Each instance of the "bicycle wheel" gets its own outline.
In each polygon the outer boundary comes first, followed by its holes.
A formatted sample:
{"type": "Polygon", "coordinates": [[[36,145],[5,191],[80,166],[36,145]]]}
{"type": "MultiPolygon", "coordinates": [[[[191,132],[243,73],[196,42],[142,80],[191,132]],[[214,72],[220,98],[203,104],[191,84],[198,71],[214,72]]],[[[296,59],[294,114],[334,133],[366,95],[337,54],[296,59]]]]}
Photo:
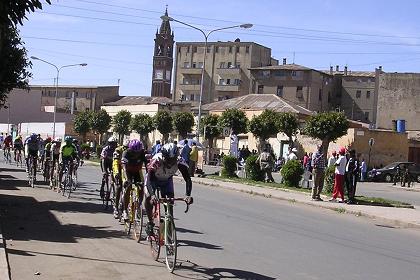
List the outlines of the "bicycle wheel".
{"type": "Polygon", "coordinates": [[[159,257],[160,253],[161,246],[160,227],[161,225],[159,217],[160,216],[156,216],[154,219],[154,223],[153,234],[152,236],[148,236],[149,244],[150,244],[150,248],[153,259],[157,261],[159,257]]]}
{"type": "Polygon", "coordinates": [[[133,201],[134,197],[133,196],[133,189],[130,194],[130,199],[127,208],[128,219],[124,221],[125,229],[125,230],[128,236],[129,235],[134,221],[134,215],[135,207],[133,201]]]}
{"type": "Polygon", "coordinates": [[[36,169],[33,161],[32,160],[31,171],[31,179],[32,177],[31,184],[32,188],[34,188],[34,184],[36,179],[36,169]]]}
{"type": "Polygon", "coordinates": [[[165,220],[165,251],[166,255],[165,259],[166,265],[169,271],[173,272],[174,269],[176,264],[177,254],[177,245],[176,230],[174,222],[172,217],[168,216],[165,220]]]}
{"type": "Polygon", "coordinates": [[[71,175],[68,171],[67,176],[67,197],[69,200],[72,190],[73,186],[72,173],[71,175]]]}
{"type": "Polygon", "coordinates": [[[138,186],[136,186],[136,192],[135,190],[136,196],[135,205],[136,205],[134,213],[134,222],[133,227],[134,235],[135,239],[138,243],[143,239],[142,236],[144,225],[144,209],[143,209],[141,201],[142,193],[138,186]]]}

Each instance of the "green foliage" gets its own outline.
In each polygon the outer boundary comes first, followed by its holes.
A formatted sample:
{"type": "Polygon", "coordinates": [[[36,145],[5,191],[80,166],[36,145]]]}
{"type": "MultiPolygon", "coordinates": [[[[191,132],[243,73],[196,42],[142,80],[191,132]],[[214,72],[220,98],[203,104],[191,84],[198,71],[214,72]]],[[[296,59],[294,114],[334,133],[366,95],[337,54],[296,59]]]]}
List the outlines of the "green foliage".
{"type": "Polygon", "coordinates": [[[99,134],[103,134],[107,132],[110,128],[112,119],[108,113],[103,109],[91,113],[91,120],[90,118],[91,123],[91,127],[93,131],[99,134]]]}
{"type": "Polygon", "coordinates": [[[285,112],[281,112],[276,120],[276,124],[278,131],[283,133],[287,135],[289,138],[290,145],[292,142],[292,136],[296,135],[298,131],[299,125],[299,123],[297,118],[294,113],[285,112]]]}
{"type": "Polygon", "coordinates": [[[299,183],[302,178],[302,176],[304,172],[304,170],[300,161],[296,160],[290,160],[285,163],[281,170],[281,174],[283,178],[285,185],[289,187],[299,187],[299,183]]]}
{"type": "Polygon", "coordinates": [[[80,147],[81,149],[81,151],[88,150],[90,150],[90,145],[87,143],[82,143],[80,147]]]}
{"type": "Polygon", "coordinates": [[[349,123],[343,112],[324,112],[312,116],[307,120],[305,128],[304,133],[314,138],[322,140],[328,140],[328,142],[337,140],[340,137],[346,134],[349,127],[349,123]]]}
{"type": "Polygon", "coordinates": [[[26,80],[32,76],[26,69],[31,67],[31,63],[27,61],[27,52],[23,45],[24,45],[19,36],[18,31],[16,28],[9,24],[9,25],[0,29],[0,102],[0,108],[6,103],[7,95],[13,88],[27,88],[28,84],[26,80]]]}
{"type": "Polygon", "coordinates": [[[210,114],[203,117],[200,124],[201,128],[199,129],[201,129],[200,133],[204,135],[204,128],[206,128],[205,134],[205,138],[209,140],[209,145],[213,144],[212,143],[213,138],[217,137],[222,134],[222,129],[218,124],[219,116],[214,114],[210,114]]]}
{"type": "Polygon", "coordinates": [[[153,123],[153,119],[150,115],[146,114],[136,114],[132,119],[130,125],[131,129],[135,131],[140,134],[141,138],[143,139],[151,132],[155,129],[153,123]]]}
{"type": "Polygon", "coordinates": [[[331,194],[333,191],[334,184],[335,166],[333,165],[325,169],[324,185],[323,192],[327,194],[331,194]]]}
{"type": "Polygon", "coordinates": [[[237,177],[236,172],[235,174],[237,167],[237,161],[236,157],[235,157],[227,155],[223,157],[223,167],[221,171],[222,176],[227,177],[237,177]]]}
{"type": "Polygon", "coordinates": [[[194,117],[192,113],[188,112],[178,112],[173,115],[173,124],[175,128],[179,133],[182,138],[183,139],[187,138],[187,133],[190,133],[192,130],[193,125],[194,127],[194,117]]]}
{"type": "Polygon", "coordinates": [[[247,126],[248,120],[244,112],[238,109],[234,108],[235,109],[229,109],[225,110],[219,118],[219,126],[224,127],[229,127],[232,129],[232,133],[238,135],[236,134],[246,133],[247,131],[247,126]]]}
{"type": "Polygon", "coordinates": [[[113,118],[113,131],[119,135],[119,139],[121,143],[122,137],[130,132],[130,130],[129,126],[131,122],[131,114],[129,111],[125,110],[120,110],[113,118]]]}
{"type": "Polygon", "coordinates": [[[169,133],[172,132],[173,128],[173,119],[171,113],[167,111],[158,111],[153,118],[154,127],[162,134],[165,140],[167,139],[169,133]]]}
{"type": "Polygon", "coordinates": [[[82,136],[83,140],[84,141],[85,141],[86,133],[90,131],[91,127],[91,114],[89,111],[86,111],[82,112],[77,115],[76,116],[74,120],[74,128],[75,132],[82,136]]]}
{"type": "Polygon", "coordinates": [[[257,162],[258,156],[256,155],[252,155],[247,158],[245,167],[246,171],[247,177],[248,178],[255,181],[264,181],[264,173],[260,168],[258,161],[257,162]]]}
{"type": "Polygon", "coordinates": [[[265,109],[262,114],[253,117],[249,123],[249,131],[256,137],[263,141],[267,140],[270,136],[275,135],[279,132],[278,126],[276,125],[276,121],[279,117],[279,113],[275,112],[276,111],[265,109]]]}
{"type": "MultiPolygon", "coordinates": [[[[9,24],[13,24],[17,25],[18,23],[22,25],[23,23],[23,19],[26,19],[26,13],[33,12],[37,9],[42,9],[42,4],[40,0],[13,0],[11,1],[4,1],[0,6],[0,17],[1,21],[0,25],[5,23],[9,24]]],[[[51,0],[45,0],[46,3],[51,4],[51,0]]]]}

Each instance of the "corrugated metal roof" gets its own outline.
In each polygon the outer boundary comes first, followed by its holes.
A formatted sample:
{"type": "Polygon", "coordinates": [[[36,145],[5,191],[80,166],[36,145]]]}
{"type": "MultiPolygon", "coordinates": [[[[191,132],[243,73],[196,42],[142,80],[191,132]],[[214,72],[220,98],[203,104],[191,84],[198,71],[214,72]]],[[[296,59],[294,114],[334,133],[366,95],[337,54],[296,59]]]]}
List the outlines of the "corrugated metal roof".
{"type": "Polygon", "coordinates": [[[138,96],[125,96],[120,99],[116,101],[105,103],[104,106],[117,106],[134,105],[138,105],[157,104],[167,104],[172,103],[174,102],[170,99],[166,97],[158,97],[138,96]]]}
{"type": "Polygon", "coordinates": [[[289,70],[296,71],[294,70],[308,71],[312,70],[317,71],[319,70],[317,70],[300,65],[296,64],[283,64],[279,65],[269,66],[258,67],[248,68],[251,70],[289,70]]]}
{"type": "MultiPolygon", "coordinates": [[[[342,75],[343,77],[347,76],[354,77],[375,77],[375,72],[369,71],[352,71],[348,70],[347,73],[347,75],[344,75],[344,71],[335,71],[331,72],[334,73],[331,75],[342,75]]],[[[323,70],[321,71],[325,73],[328,74],[332,73],[328,70],[323,70]]]]}
{"type": "Polygon", "coordinates": [[[203,110],[208,111],[223,111],[227,109],[236,108],[244,110],[253,110],[257,111],[267,109],[271,109],[280,112],[288,112],[306,115],[311,115],[315,113],[313,112],[273,94],[250,94],[244,96],[225,100],[203,105],[203,110]]]}

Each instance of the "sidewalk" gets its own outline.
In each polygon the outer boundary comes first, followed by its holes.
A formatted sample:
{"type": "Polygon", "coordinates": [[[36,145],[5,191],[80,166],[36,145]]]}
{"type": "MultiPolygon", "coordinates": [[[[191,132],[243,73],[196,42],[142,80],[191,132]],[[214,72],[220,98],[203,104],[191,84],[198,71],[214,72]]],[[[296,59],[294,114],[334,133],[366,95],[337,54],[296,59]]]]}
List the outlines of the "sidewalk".
{"type": "Polygon", "coordinates": [[[7,257],[6,248],[6,244],[2,234],[2,227],[0,223],[0,279],[9,280],[10,278],[10,274],[9,265],[7,257]]]}
{"type": "MultiPolygon", "coordinates": [[[[350,205],[342,203],[333,203],[327,201],[329,197],[323,196],[324,201],[320,202],[310,200],[310,195],[308,194],[290,190],[265,187],[252,186],[234,182],[229,182],[213,179],[192,177],[192,181],[195,183],[243,192],[266,197],[279,199],[308,205],[356,215],[357,216],[363,216],[384,222],[391,223],[394,225],[403,227],[420,229],[420,209],[397,208],[391,207],[385,207],[361,205],[350,205]]],[[[181,180],[182,180],[182,177],[177,177],[181,180]]]]}

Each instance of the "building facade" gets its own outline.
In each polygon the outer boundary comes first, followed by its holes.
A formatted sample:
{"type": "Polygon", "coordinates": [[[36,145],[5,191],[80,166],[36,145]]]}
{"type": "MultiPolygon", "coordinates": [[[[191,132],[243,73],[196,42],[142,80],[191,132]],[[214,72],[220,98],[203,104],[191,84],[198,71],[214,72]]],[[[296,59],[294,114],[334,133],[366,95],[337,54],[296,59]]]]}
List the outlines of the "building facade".
{"type": "Polygon", "coordinates": [[[274,94],[288,101],[299,105],[309,110],[321,112],[330,110],[332,106],[332,97],[334,94],[334,89],[333,76],[327,73],[295,64],[287,64],[285,58],[282,65],[259,67],[250,68],[251,75],[250,92],[254,94],[274,94]]]}
{"type": "MultiPolygon", "coordinates": [[[[204,71],[204,84],[202,100],[203,104],[226,99],[242,96],[250,93],[250,81],[251,77],[249,68],[265,66],[279,63],[271,57],[271,49],[261,45],[251,42],[242,42],[238,39],[233,42],[209,42],[207,46],[206,55],[206,65],[204,71]]],[[[176,58],[174,78],[174,100],[179,101],[189,101],[196,105],[198,104],[200,96],[201,74],[203,68],[204,54],[204,42],[178,42],[176,45],[176,58]]]]}
{"type": "MultiPolygon", "coordinates": [[[[174,34],[171,30],[170,24],[169,20],[163,20],[161,24],[160,29],[156,31],[154,52],[153,59],[153,65],[151,95],[153,97],[164,97],[171,98],[171,82],[173,63],[173,56],[174,34]]],[[[165,16],[169,16],[167,10],[165,12],[165,16]]]]}

